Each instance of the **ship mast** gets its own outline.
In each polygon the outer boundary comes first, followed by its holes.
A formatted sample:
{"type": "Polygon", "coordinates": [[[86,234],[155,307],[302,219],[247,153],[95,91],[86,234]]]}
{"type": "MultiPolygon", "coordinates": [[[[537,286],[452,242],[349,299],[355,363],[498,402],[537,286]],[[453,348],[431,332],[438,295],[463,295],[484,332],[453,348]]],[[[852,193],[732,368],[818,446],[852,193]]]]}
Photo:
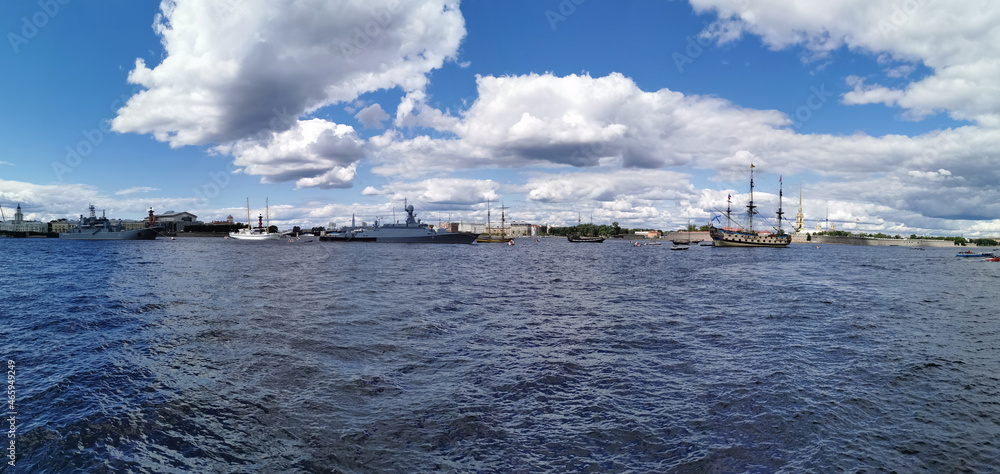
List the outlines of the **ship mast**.
{"type": "Polygon", "coordinates": [[[732,227],[731,222],[731,194],[727,195],[727,209],[726,213],[727,221],[726,228],[729,229],[732,227]]]}
{"type": "Polygon", "coordinates": [[[778,225],[777,230],[779,235],[783,235],[781,224],[784,212],[782,210],[782,198],[783,194],[782,187],[782,181],[779,175],[779,207],[777,213],[778,225]]]}
{"type": "Polygon", "coordinates": [[[728,195],[727,196],[727,209],[726,213],[727,221],[726,228],[729,229],[731,228],[731,194],[730,194],[728,195]]]}
{"type": "Polygon", "coordinates": [[[503,205],[503,201],[502,200],[500,210],[501,208],[501,237],[505,239],[506,239],[505,226],[505,211],[506,207],[503,205]]]}
{"type": "Polygon", "coordinates": [[[753,216],[755,212],[756,207],[753,202],[753,170],[754,166],[751,162],[750,169],[750,197],[749,204],[746,206],[748,210],[748,231],[753,232],[753,216]]]}

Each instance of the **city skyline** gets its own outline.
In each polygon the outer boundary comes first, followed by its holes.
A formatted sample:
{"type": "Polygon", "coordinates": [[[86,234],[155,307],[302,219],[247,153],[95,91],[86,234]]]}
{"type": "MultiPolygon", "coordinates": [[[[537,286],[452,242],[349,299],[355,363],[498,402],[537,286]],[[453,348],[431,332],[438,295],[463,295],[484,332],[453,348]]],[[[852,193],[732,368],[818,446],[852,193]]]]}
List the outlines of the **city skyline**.
{"type": "Polygon", "coordinates": [[[486,221],[487,202],[503,202],[514,221],[573,226],[580,214],[628,228],[673,229],[710,220],[731,194],[735,203],[746,199],[749,166],[755,164],[755,199],[765,217],[773,216],[781,181],[786,215],[794,215],[801,189],[806,231],[828,218],[840,230],[893,234],[991,236],[1000,234],[995,151],[1000,143],[1000,88],[993,79],[1000,70],[1000,6],[986,1],[942,4],[918,0],[817,3],[734,0],[615,2],[572,0],[529,2],[430,1],[300,2],[283,6],[266,2],[83,2],[45,0],[0,4],[7,45],[0,47],[0,100],[6,112],[0,119],[0,207],[24,209],[25,219],[46,221],[79,216],[90,202],[117,218],[142,218],[147,212],[188,211],[206,222],[245,215],[247,198],[255,217],[269,200],[271,221],[283,228],[392,217],[408,199],[424,222],[486,221]]]}

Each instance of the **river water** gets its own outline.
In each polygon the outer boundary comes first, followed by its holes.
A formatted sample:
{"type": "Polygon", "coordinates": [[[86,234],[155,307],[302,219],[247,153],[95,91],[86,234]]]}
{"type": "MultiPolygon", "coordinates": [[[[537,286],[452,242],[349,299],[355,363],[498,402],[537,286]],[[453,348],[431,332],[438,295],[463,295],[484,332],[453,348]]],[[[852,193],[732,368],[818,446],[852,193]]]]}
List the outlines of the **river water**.
{"type": "Polygon", "coordinates": [[[515,245],[426,245],[305,242],[240,242],[221,239],[191,238],[145,242],[97,242],[2,238],[0,357],[16,366],[15,465],[3,464],[1,472],[797,472],[884,471],[979,472],[996,470],[1000,456],[1000,317],[996,310],[1000,264],[955,257],[956,250],[794,245],[786,249],[693,248],[673,253],[667,245],[635,247],[624,241],[574,245],[562,239],[519,239],[515,245]]]}

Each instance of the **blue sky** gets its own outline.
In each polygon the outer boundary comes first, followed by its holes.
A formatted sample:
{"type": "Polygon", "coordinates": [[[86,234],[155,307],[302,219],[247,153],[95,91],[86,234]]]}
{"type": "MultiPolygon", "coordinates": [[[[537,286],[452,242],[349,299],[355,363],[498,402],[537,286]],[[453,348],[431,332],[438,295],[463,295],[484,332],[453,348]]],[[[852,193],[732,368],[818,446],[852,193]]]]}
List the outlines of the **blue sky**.
{"type": "Polygon", "coordinates": [[[0,202],[5,212],[20,204],[28,217],[41,220],[77,216],[91,203],[118,218],[141,218],[145,209],[191,211],[205,221],[243,215],[248,196],[255,215],[268,199],[273,220],[283,227],[345,223],[351,216],[388,216],[408,198],[424,220],[485,221],[487,200],[505,202],[514,219],[541,224],[573,224],[579,214],[624,226],[669,229],[707,220],[729,195],[745,200],[749,163],[754,162],[762,213],[774,209],[779,175],[785,186],[785,211],[794,218],[800,187],[809,231],[828,214],[840,229],[907,234],[999,236],[996,154],[1000,140],[1000,29],[1000,7],[988,2],[941,5],[926,0],[817,2],[706,0],[645,2],[559,1],[300,2],[290,5],[261,2],[42,1],[0,3],[3,73],[0,77],[0,202]]]}

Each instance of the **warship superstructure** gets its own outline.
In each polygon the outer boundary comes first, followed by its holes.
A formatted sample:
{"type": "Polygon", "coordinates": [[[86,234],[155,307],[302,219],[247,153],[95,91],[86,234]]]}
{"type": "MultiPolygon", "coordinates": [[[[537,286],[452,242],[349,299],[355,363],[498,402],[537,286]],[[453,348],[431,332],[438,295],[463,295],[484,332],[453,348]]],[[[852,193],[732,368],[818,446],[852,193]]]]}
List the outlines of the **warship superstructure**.
{"type": "Polygon", "coordinates": [[[407,216],[405,223],[380,224],[377,220],[373,226],[355,226],[343,227],[337,231],[320,237],[320,241],[349,242],[407,243],[437,243],[470,244],[475,242],[479,234],[464,232],[451,232],[442,228],[434,229],[430,226],[417,220],[412,205],[405,205],[407,216]]]}
{"type": "Polygon", "coordinates": [[[139,229],[125,230],[121,220],[113,222],[105,217],[103,210],[101,217],[97,218],[95,206],[91,204],[89,208],[89,217],[81,215],[77,225],[66,232],[59,233],[59,239],[90,240],[154,240],[158,234],[157,229],[152,226],[152,209],[150,209],[150,224],[145,228],[139,229]]]}

